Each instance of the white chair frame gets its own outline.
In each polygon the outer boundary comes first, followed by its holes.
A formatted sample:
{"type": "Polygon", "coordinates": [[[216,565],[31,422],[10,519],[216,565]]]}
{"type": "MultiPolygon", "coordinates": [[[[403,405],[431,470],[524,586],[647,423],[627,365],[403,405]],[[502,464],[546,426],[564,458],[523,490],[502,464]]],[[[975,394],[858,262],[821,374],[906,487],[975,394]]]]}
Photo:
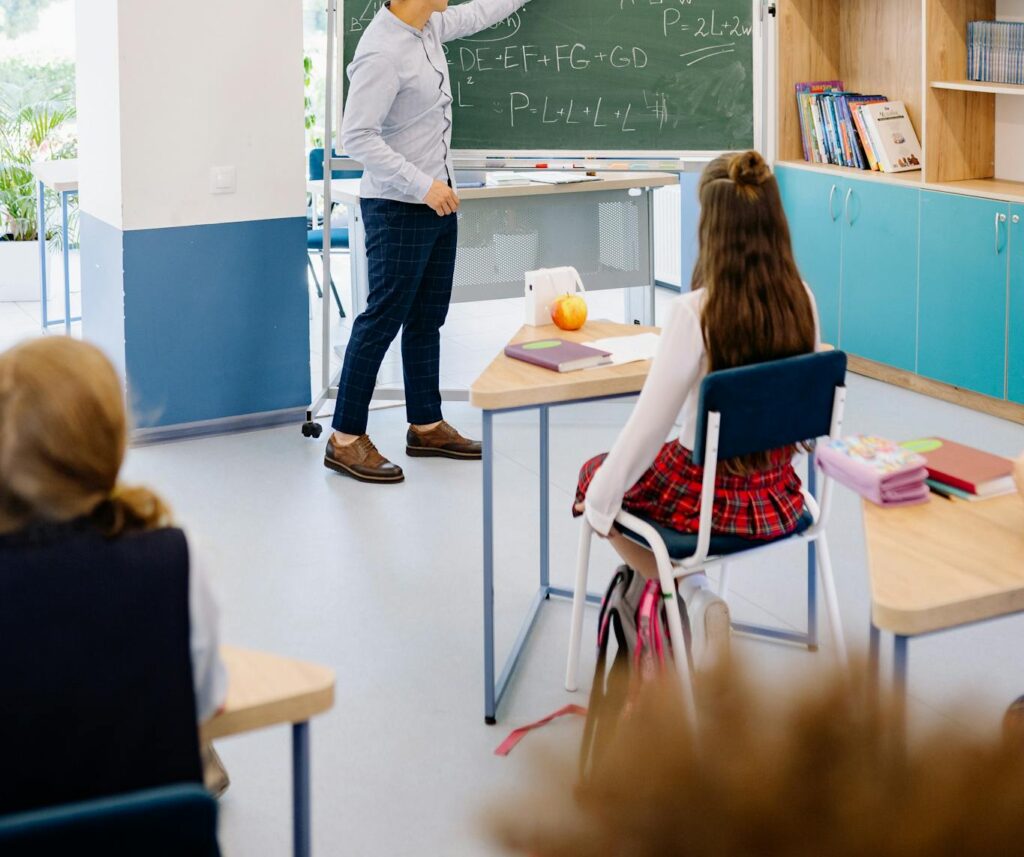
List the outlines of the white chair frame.
{"type": "MultiPolygon", "coordinates": [[[[826,532],[832,503],[833,480],[823,474],[819,475],[819,502],[804,489],[803,494],[814,523],[804,532],[733,554],[708,557],[711,535],[712,513],[721,419],[721,413],[709,412],[706,438],[697,549],[693,556],[680,560],[673,560],[657,530],[648,523],[625,511],[620,511],[614,520],[646,540],[655,557],[663,597],[670,602],[677,598],[676,581],[690,575],[715,569],[720,571],[719,596],[725,599],[728,593],[728,562],[736,557],[765,552],[795,543],[817,542],[816,559],[828,613],[832,640],[840,663],[846,667],[847,655],[826,532]]],[[[594,530],[582,515],[565,686],[568,691],[576,691],[591,545],[594,530]]],[[[681,617],[678,610],[667,609],[670,637],[687,707],[692,720],[695,716],[692,682],[687,658],[677,655],[686,651],[681,617]]],[[[841,436],[846,393],[846,386],[838,386],[834,394],[829,437],[833,439],[841,436]]],[[[814,467],[813,459],[808,456],[808,467],[814,467]]]]}

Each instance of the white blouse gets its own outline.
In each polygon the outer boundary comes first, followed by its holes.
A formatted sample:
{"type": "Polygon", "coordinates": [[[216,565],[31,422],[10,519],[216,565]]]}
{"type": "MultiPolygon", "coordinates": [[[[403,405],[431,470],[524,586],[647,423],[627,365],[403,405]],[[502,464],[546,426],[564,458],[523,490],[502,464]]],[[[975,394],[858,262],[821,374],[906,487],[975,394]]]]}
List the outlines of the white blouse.
{"type": "Polygon", "coordinates": [[[189,592],[190,646],[196,707],[197,722],[201,723],[213,716],[225,700],[227,692],[227,673],[219,652],[219,612],[207,575],[201,552],[196,550],[194,540],[187,537],[189,553],[189,592]]]}
{"type": "MultiPolygon", "coordinates": [[[[632,414],[588,488],[585,501],[585,513],[590,524],[599,534],[606,535],[610,532],[626,491],[633,486],[653,463],[678,418],[682,421],[678,442],[691,451],[694,447],[700,384],[707,373],[707,362],[701,326],[701,317],[705,290],[700,289],[683,294],[672,302],[648,376],[632,414]]],[[[812,292],[807,290],[814,316],[816,348],[820,338],[817,311],[812,292]]]]}

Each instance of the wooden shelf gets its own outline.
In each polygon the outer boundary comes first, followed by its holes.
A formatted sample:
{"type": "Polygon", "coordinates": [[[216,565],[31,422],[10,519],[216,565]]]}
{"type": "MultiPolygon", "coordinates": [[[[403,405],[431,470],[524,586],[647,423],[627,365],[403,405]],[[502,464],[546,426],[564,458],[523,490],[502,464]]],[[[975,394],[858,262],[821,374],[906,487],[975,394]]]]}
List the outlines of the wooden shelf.
{"type": "Polygon", "coordinates": [[[951,90],[956,91],[1011,95],[1024,95],[1024,85],[965,80],[955,81],[932,81],[930,85],[935,89],[951,90]]]}
{"type": "Polygon", "coordinates": [[[921,170],[901,173],[884,173],[826,164],[812,163],[801,160],[778,160],[777,165],[833,175],[840,179],[865,180],[904,186],[924,190],[958,194],[1024,204],[1024,182],[1012,181],[993,178],[960,180],[941,182],[925,182],[921,170]]]}
{"type": "Polygon", "coordinates": [[[1016,203],[1024,203],[1024,182],[1011,181],[994,178],[988,179],[974,179],[945,182],[928,183],[927,189],[966,195],[1016,203]]]}
{"type": "Polygon", "coordinates": [[[777,161],[778,165],[792,167],[829,174],[833,174],[841,178],[875,181],[886,183],[905,185],[916,187],[921,186],[923,182],[923,172],[918,170],[896,173],[886,173],[841,166],[790,159],[777,161]]]}

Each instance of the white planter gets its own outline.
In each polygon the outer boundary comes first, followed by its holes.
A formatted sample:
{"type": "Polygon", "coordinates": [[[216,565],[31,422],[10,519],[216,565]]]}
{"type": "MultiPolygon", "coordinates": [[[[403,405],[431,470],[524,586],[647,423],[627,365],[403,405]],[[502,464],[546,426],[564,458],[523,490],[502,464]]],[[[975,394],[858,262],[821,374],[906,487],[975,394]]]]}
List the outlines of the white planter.
{"type": "MultiPolygon", "coordinates": [[[[40,267],[38,241],[0,241],[0,302],[25,301],[40,301],[40,267]]],[[[51,273],[54,267],[48,257],[48,290],[52,288],[53,279],[51,273]]],[[[62,283],[56,286],[62,294],[63,287],[62,283]]]]}

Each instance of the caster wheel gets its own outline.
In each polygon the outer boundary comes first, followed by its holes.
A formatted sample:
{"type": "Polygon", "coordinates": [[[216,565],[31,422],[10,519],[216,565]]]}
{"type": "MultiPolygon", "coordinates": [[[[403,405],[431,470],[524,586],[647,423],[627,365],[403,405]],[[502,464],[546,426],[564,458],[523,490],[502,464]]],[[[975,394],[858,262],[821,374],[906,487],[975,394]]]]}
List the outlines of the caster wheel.
{"type": "Polygon", "coordinates": [[[320,424],[313,422],[305,422],[302,426],[301,430],[304,437],[310,438],[319,438],[322,433],[322,427],[320,424]]]}

